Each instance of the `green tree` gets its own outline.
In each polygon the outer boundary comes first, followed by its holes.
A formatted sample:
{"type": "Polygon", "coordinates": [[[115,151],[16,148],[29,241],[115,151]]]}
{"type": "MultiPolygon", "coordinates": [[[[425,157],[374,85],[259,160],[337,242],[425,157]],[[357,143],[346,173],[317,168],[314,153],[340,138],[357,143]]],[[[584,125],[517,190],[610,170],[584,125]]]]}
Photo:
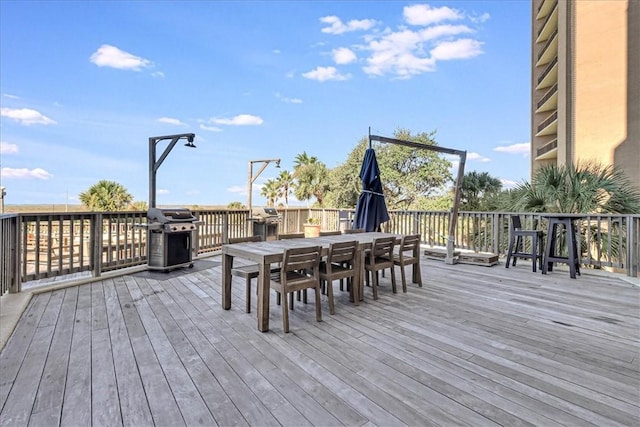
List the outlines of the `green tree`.
{"type": "Polygon", "coordinates": [[[546,165],[536,171],[530,183],[525,182],[516,187],[511,193],[510,210],[521,212],[585,213],[634,214],[640,213],[640,189],[626,177],[622,171],[611,166],[603,166],[593,162],[576,165],[567,165],[546,165]]]}
{"type": "Polygon", "coordinates": [[[91,211],[106,211],[111,212],[124,210],[132,202],[133,198],[124,186],[114,181],[102,180],[92,186],[86,191],[79,194],[79,199],[84,206],[91,211]]]}
{"type": "Polygon", "coordinates": [[[498,194],[502,188],[502,182],[497,178],[493,177],[487,172],[481,172],[471,171],[464,175],[461,186],[461,206],[460,210],[474,211],[485,210],[488,204],[488,199],[498,194]]]}
{"type": "MultiPolygon", "coordinates": [[[[450,170],[451,163],[436,152],[424,149],[407,147],[396,144],[376,144],[374,148],[380,169],[387,207],[391,209],[412,209],[416,208],[427,199],[445,192],[445,186],[452,181],[450,170]]],[[[359,175],[365,150],[368,146],[368,138],[364,137],[351,152],[345,162],[331,171],[330,186],[330,191],[327,197],[333,207],[354,208],[361,190],[359,175]]],[[[394,134],[394,138],[427,145],[438,145],[433,138],[435,132],[412,135],[408,130],[398,129],[394,134]]]]}
{"type": "Polygon", "coordinates": [[[144,211],[148,210],[148,205],[146,201],[135,201],[131,203],[130,208],[131,210],[138,211],[144,211]]]}
{"type": "Polygon", "coordinates": [[[270,207],[274,206],[280,193],[279,188],[278,182],[273,179],[268,179],[261,189],[261,195],[267,198],[267,206],[270,207]]]}
{"type": "Polygon", "coordinates": [[[294,161],[294,169],[293,176],[296,180],[294,192],[297,199],[301,201],[307,201],[308,206],[311,199],[315,197],[319,206],[323,206],[323,199],[329,188],[328,178],[329,174],[328,168],[314,156],[310,156],[305,152],[297,155],[294,161]]]}
{"type": "Polygon", "coordinates": [[[289,196],[292,192],[292,188],[294,187],[294,178],[292,174],[288,171],[285,170],[280,172],[279,176],[277,178],[277,183],[279,188],[279,192],[278,197],[284,201],[284,206],[288,207],[289,196]]]}
{"type": "Polygon", "coordinates": [[[242,202],[236,201],[232,201],[234,202],[230,202],[227,206],[227,209],[234,210],[246,209],[247,208],[242,202]]]}

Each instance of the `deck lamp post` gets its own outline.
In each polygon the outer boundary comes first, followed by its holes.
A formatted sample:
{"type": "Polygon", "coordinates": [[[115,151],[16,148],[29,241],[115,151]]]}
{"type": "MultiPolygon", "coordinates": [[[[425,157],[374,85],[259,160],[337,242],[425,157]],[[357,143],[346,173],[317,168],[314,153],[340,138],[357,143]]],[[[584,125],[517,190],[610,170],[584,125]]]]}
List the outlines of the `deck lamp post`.
{"type": "Polygon", "coordinates": [[[2,186],[1,188],[0,186],[0,214],[3,214],[4,212],[4,200],[6,193],[6,187],[2,186]]]}
{"type": "Polygon", "coordinates": [[[276,164],[276,168],[279,168],[281,159],[277,159],[255,160],[249,160],[247,191],[248,189],[247,202],[249,216],[253,215],[252,214],[252,186],[255,181],[264,170],[269,163],[273,162],[276,164]],[[253,165],[257,163],[262,163],[256,174],[254,176],[253,169],[253,165]]]}
{"type": "Polygon", "coordinates": [[[151,137],[149,139],[149,208],[156,208],[156,173],[162,163],[176,144],[181,139],[186,139],[187,142],[184,145],[191,148],[196,148],[193,142],[195,137],[195,133],[188,133],[182,134],[151,137]],[[165,141],[166,140],[171,140],[162,153],[160,157],[156,159],[157,144],[161,141],[165,141]]]}

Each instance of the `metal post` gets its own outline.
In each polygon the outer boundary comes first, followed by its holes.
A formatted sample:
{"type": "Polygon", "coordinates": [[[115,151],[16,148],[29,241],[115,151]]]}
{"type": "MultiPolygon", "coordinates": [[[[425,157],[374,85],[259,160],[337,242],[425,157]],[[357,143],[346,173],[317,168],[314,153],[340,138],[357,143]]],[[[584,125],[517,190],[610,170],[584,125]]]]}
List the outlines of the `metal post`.
{"type": "Polygon", "coordinates": [[[369,135],[369,144],[372,141],[395,144],[419,149],[423,149],[447,154],[458,155],[460,159],[455,189],[454,204],[453,208],[450,214],[449,228],[447,246],[447,254],[445,260],[446,264],[455,264],[454,252],[455,242],[455,232],[457,224],[457,219],[461,193],[462,180],[464,176],[464,170],[466,159],[466,151],[431,145],[422,144],[408,141],[374,135],[369,135]]]}
{"type": "Polygon", "coordinates": [[[6,193],[6,187],[2,186],[1,188],[0,186],[0,214],[4,214],[4,200],[6,193]]]}
{"type": "Polygon", "coordinates": [[[183,134],[152,137],[149,138],[149,208],[156,208],[156,173],[159,168],[168,155],[169,153],[180,139],[187,139],[185,146],[195,148],[193,142],[195,137],[195,133],[189,133],[183,134]],[[156,160],[156,147],[158,142],[163,140],[171,140],[163,152],[159,159],[156,160]]]}
{"type": "MultiPolygon", "coordinates": [[[[274,162],[276,163],[276,167],[279,168],[280,163],[281,159],[276,159],[254,160],[250,160],[248,164],[247,196],[248,220],[252,215],[252,186],[255,181],[265,169],[269,163],[274,162]],[[256,163],[262,163],[259,169],[255,175],[253,173],[253,165],[256,163]]],[[[248,222],[247,226],[249,231],[250,231],[250,226],[248,222]]],[[[248,235],[252,235],[252,233],[248,232],[248,235]]]]}

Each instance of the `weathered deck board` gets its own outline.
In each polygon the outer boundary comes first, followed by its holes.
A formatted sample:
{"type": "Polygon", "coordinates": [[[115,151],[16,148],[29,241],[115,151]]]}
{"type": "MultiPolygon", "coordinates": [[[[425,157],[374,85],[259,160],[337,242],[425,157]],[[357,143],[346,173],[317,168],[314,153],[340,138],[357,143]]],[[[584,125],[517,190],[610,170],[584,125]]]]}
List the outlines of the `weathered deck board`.
{"type": "Polygon", "coordinates": [[[352,425],[471,425],[475,426],[640,425],[640,290],[614,276],[584,274],[572,281],[563,270],[544,275],[532,273],[526,262],[514,268],[451,265],[423,259],[423,289],[410,284],[408,293],[391,294],[387,273],[375,302],[366,288],[366,300],[358,307],[348,302],[348,293],[336,290],[336,315],[331,316],[323,296],[323,322],[316,322],[313,304],[298,303],[290,316],[291,334],[283,334],[280,309],[272,298],[269,333],[257,332],[255,314],[244,313],[244,280],[233,279],[232,310],[221,310],[220,266],[168,276],[129,275],[34,296],[0,356],[0,425],[221,425],[352,425]]]}

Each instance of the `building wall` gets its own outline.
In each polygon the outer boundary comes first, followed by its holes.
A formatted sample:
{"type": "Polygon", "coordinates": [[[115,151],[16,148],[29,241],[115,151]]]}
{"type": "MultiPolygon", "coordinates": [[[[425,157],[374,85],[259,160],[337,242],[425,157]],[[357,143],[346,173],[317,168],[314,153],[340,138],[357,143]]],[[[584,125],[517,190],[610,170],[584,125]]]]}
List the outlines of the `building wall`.
{"type": "MultiPolygon", "coordinates": [[[[593,0],[589,1],[557,0],[558,62],[557,149],[542,158],[536,159],[538,151],[552,136],[536,136],[538,126],[545,114],[535,112],[537,100],[541,98],[542,91],[536,88],[537,77],[545,68],[532,64],[532,175],[540,165],[551,163],[561,164],[594,161],[607,165],[613,164],[622,169],[640,188],[640,0],[593,0]]],[[[532,60],[536,57],[543,43],[536,43],[536,36],[544,20],[535,18],[542,0],[532,0],[533,25],[532,60]]]]}

